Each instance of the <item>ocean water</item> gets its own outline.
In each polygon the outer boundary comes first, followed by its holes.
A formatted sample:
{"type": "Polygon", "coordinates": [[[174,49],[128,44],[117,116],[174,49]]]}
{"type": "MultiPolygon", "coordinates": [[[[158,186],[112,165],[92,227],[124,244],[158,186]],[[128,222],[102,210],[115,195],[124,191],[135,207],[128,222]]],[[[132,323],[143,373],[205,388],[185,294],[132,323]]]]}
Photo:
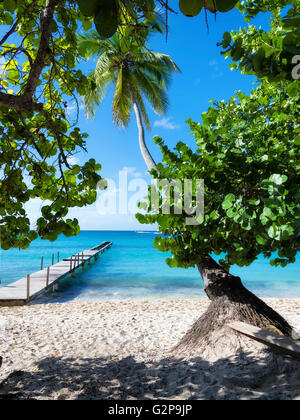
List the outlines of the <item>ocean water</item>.
{"type": "MultiPolygon", "coordinates": [[[[51,265],[53,253],[56,259],[58,250],[61,258],[65,258],[73,254],[92,247],[104,241],[113,241],[113,246],[99,258],[97,262],[89,266],[83,271],[79,270],[75,277],[67,277],[60,283],[58,291],[54,293],[50,292],[43,298],[55,302],[59,302],[80,299],[103,300],[148,299],[184,297],[204,297],[203,284],[197,269],[172,269],[167,266],[164,259],[169,255],[155,250],[152,244],[156,234],[152,232],[104,231],[82,231],[77,237],[67,238],[61,235],[55,243],[38,239],[26,250],[16,250],[0,251],[0,287],[8,284],[28,274],[40,270],[41,256],[44,256],[44,267],[51,265]]],[[[230,272],[241,277],[245,285],[254,293],[262,297],[295,298],[300,296],[300,257],[298,256],[297,262],[285,268],[275,268],[270,266],[268,261],[261,257],[250,267],[233,267],[230,272]]]]}

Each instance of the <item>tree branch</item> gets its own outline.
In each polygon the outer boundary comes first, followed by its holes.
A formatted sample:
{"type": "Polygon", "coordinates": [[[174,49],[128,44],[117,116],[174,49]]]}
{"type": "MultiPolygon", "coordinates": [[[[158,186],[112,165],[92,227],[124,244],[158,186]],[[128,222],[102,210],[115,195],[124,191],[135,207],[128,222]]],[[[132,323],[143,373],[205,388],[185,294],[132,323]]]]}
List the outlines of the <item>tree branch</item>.
{"type": "Polygon", "coordinates": [[[17,96],[16,95],[8,94],[0,92],[0,106],[5,106],[5,107],[14,109],[17,111],[27,111],[32,112],[36,111],[40,113],[43,108],[43,104],[42,103],[38,103],[33,101],[32,98],[25,97],[25,95],[21,95],[17,96]]]}
{"type": "Polygon", "coordinates": [[[25,97],[32,97],[34,93],[39,80],[40,75],[44,67],[45,63],[45,59],[47,55],[47,51],[49,46],[49,41],[51,33],[51,24],[53,19],[54,11],[56,6],[60,0],[47,0],[45,9],[44,10],[44,15],[41,15],[41,37],[38,51],[34,62],[31,68],[26,86],[24,93],[25,97]]]}

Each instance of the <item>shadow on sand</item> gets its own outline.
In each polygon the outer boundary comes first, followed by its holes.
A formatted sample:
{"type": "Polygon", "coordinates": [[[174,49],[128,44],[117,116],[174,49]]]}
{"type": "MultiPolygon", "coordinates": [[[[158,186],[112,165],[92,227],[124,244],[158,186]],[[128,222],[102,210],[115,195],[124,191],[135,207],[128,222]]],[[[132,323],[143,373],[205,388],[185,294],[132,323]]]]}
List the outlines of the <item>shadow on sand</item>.
{"type": "Polygon", "coordinates": [[[136,399],[142,400],[149,399],[203,399],[207,400],[224,399],[298,399],[300,395],[300,362],[271,353],[266,353],[265,358],[257,359],[246,353],[239,353],[229,359],[220,359],[214,363],[210,363],[198,357],[187,361],[175,359],[162,359],[156,362],[139,362],[130,356],[119,360],[112,358],[92,358],[78,359],[53,357],[40,360],[32,372],[16,371],[10,374],[0,385],[0,393],[4,398],[17,399],[86,399],[113,400],[136,399]]]}

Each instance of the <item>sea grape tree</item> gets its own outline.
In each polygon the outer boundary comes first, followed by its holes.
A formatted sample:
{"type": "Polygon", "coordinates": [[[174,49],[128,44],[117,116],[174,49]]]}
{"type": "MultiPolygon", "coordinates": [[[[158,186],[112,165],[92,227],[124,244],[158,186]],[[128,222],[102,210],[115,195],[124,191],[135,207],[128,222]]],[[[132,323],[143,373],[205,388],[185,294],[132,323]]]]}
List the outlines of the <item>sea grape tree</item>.
{"type": "Polygon", "coordinates": [[[0,194],[0,221],[1,247],[5,249],[16,247],[26,248],[37,235],[53,241],[61,232],[68,236],[79,233],[78,219],[66,219],[69,207],[89,205],[96,200],[96,184],[101,179],[98,173],[100,166],[92,159],[82,165],[78,165],[73,155],[85,148],[85,136],[76,125],[76,109],[79,95],[84,95],[88,80],[76,66],[79,58],[77,52],[76,33],[79,23],[85,25],[86,21],[77,9],[75,1],[43,0],[5,1],[0,2],[0,22],[4,31],[1,36],[0,43],[1,76],[0,81],[0,165],[1,171],[0,194]],[[37,220],[35,228],[31,229],[25,206],[31,198],[46,201],[41,210],[43,215],[37,220]]]}
{"type": "Polygon", "coordinates": [[[174,151],[170,150],[159,137],[155,139],[163,154],[163,164],[159,164],[154,175],[162,179],[194,179],[199,178],[205,180],[205,215],[204,222],[195,227],[186,225],[185,214],[179,216],[158,214],[142,217],[141,221],[152,221],[153,216],[159,224],[164,226],[167,234],[176,234],[174,239],[156,238],[155,245],[173,249],[173,258],[167,262],[171,266],[188,267],[197,264],[200,257],[212,252],[218,255],[222,253],[226,254],[221,263],[227,270],[233,263],[241,266],[250,265],[262,252],[268,259],[273,252],[278,252],[278,257],[271,260],[271,264],[284,266],[295,261],[295,257],[300,245],[299,234],[300,225],[299,160],[300,133],[299,112],[299,86],[296,81],[292,84],[282,83],[281,89],[266,82],[254,90],[249,96],[240,91],[228,101],[215,102],[202,116],[202,123],[188,121],[198,148],[194,154],[184,143],[178,143],[174,151]],[[177,236],[180,243],[182,235],[187,235],[189,246],[188,253],[180,246],[172,248],[177,241],[176,231],[182,234],[177,236]]]}
{"type": "MultiPolygon", "coordinates": [[[[190,267],[197,266],[204,281],[205,290],[212,303],[208,313],[195,324],[195,328],[183,339],[182,346],[195,344],[201,339],[207,339],[210,325],[220,326],[233,317],[263,327],[274,326],[284,334],[291,335],[291,328],[279,315],[243,287],[240,279],[230,274],[229,270],[232,265],[248,266],[261,254],[270,259],[271,265],[282,266],[295,262],[296,255],[300,248],[300,195],[299,191],[300,171],[300,127],[298,118],[300,110],[298,82],[282,82],[275,86],[266,81],[248,96],[239,91],[227,101],[216,102],[203,114],[201,123],[188,122],[198,148],[195,152],[182,142],[178,143],[174,150],[170,150],[160,138],[155,139],[162,152],[163,160],[151,174],[158,179],[204,179],[205,185],[204,219],[201,224],[194,226],[186,224],[186,215],[182,207],[182,214],[162,214],[163,196],[155,212],[136,215],[141,223],[158,223],[158,229],[164,234],[155,238],[155,246],[158,250],[171,252],[173,257],[166,260],[170,267],[190,267]],[[213,258],[222,253],[219,265],[213,258]]],[[[151,197],[149,193],[148,210],[151,203],[151,197]]]]}
{"type": "Polygon", "coordinates": [[[226,32],[221,43],[224,54],[235,62],[230,66],[247,74],[255,74],[261,84],[248,96],[237,90],[235,96],[226,101],[216,102],[203,114],[201,123],[188,121],[197,145],[196,153],[180,141],[172,152],[159,137],[155,140],[161,149],[163,160],[152,173],[153,177],[160,179],[205,179],[205,209],[202,224],[191,226],[187,224],[184,206],[179,213],[178,208],[182,202],[174,195],[170,214],[164,214],[163,209],[166,198],[163,188],[159,188],[160,199],[153,204],[153,194],[149,194],[148,203],[141,205],[149,214],[137,214],[140,223],[157,223],[163,235],[156,238],[155,247],[162,251],[170,251],[173,257],[166,260],[171,267],[190,267],[197,266],[204,282],[204,289],[211,301],[210,307],[180,342],[177,348],[179,352],[201,350],[210,343],[215,346],[218,339],[227,335],[228,331],[223,328],[226,322],[237,319],[261,327],[274,328],[284,335],[293,335],[292,329],[282,317],[243,286],[241,279],[230,274],[231,265],[248,266],[260,255],[270,259],[271,265],[284,266],[294,262],[300,246],[299,146],[299,82],[292,71],[293,55],[297,53],[299,45],[298,16],[299,1],[283,0],[272,1],[264,0],[260,2],[240,2],[236,5],[244,14],[248,21],[260,12],[271,12],[271,29],[267,31],[250,26],[237,32],[226,32]],[[290,6],[285,17],[283,11],[286,6],[290,6]],[[218,263],[216,256],[222,254],[218,263]]]}

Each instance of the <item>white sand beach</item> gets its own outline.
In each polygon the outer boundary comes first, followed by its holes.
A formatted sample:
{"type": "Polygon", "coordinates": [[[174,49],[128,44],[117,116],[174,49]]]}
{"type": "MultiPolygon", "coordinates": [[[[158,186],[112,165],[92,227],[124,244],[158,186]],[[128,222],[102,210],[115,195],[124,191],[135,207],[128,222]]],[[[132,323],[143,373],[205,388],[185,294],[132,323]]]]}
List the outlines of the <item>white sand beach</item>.
{"type": "MultiPolygon", "coordinates": [[[[0,393],[21,399],[271,399],[300,399],[300,362],[271,352],[264,346],[250,340],[247,350],[232,348],[231,354],[207,353],[186,359],[175,358],[170,351],[208,306],[209,301],[205,299],[173,299],[165,300],[109,302],[75,301],[64,303],[34,304],[23,307],[0,308],[0,355],[3,359],[0,375],[0,393]]],[[[263,299],[284,316],[296,329],[300,330],[300,299],[263,299]]]]}

